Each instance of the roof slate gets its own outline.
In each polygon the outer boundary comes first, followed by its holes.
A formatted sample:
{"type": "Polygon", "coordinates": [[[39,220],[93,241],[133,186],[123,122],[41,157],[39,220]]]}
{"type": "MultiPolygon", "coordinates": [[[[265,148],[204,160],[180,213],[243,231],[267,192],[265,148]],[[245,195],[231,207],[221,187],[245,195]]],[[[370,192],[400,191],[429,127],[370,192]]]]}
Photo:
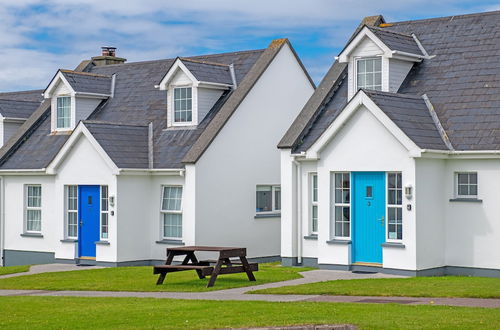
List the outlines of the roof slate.
{"type": "Polygon", "coordinates": [[[386,45],[392,50],[394,50],[423,56],[424,55],[415,40],[412,36],[407,34],[399,33],[385,29],[374,27],[367,27],[372,32],[386,45]]]}
{"type": "Polygon", "coordinates": [[[183,63],[195,77],[198,81],[231,85],[233,84],[228,64],[221,64],[194,60],[188,59],[180,59],[183,63]]]}
{"type": "Polygon", "coordinates": [[[0,99],[9,100],[29,101],[36,102],[41,102],[43,99],[43,95],[41,94],[45,91],[41,90],[31,90],[27,91],[11,92],[6,92],[0,93],[0,99]]]}
{"type": "MultiPolygon", "coordinates": [[[[399,89],[397,94],[407,94],[419,96],[426,94],[429,98],[443,127],[455,150],[500,150],[500,11],[485,13],[383,24],[383,30],[410,35],[415,34],[431,58],[414,65],[407,77],[399,89]]],[[[291,148],[296,151],[304,151],[320,136],[337,115],[338,105],[346,102],[346,93],[336,93],[328,100],[322,96],[328,93],[318,88],[310,100],[323,100],[319,105],[309,108],[309,101],[290,129],[295,134],[285,136],[278,147],[291,148]],[[304,126],[305,122],[312,122],[304,126]]],[[[324,79],[338,79],[334,82],[321,82],[326,86],[331,86],[329,92],[337,88],[335,83],[347,84],[338,76],[328,77],[324,79]]],[[[393,115],[406,119],[400,112],[394,112],[393,115]]]]}
{"type": "Polygon", "coordinates": [[[9,100],[5,100],[0,98],[0,115],[7,118],[11,118],[26,119],[40,106],[40,102],[36,101],[29,101],[9,100]]]}
{"type": "Polygon", "coordinates": [[[423,98],[416,96],[406,94],[390,93],[368,90],[363,90],[386,115],[419,147],[423,149],[448,150],[431,115],[423,98]]]}
{"type": "Polygon", "coordinates": [[[79,72],[67,70],[60,70],[63,75],[76,93],[90,93],[97,94],[110,95],[111,91],[112,77],[110,76],[100,75],[83,72],[79,72]]]}
{"type": "Polygon", "coordinates": [[[83,123],[107,154],[113,161],[118,168],[148,168],[149,164],[148,133],[148,127],[98,122],[88,121],[84,121],[83,123]]]}

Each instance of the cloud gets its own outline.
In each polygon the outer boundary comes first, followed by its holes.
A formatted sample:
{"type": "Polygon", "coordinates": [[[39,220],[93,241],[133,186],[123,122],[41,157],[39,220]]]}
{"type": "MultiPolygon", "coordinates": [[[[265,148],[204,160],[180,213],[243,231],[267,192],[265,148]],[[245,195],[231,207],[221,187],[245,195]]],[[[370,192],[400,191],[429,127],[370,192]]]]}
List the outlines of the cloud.
{"type": "Polygon", "coordinates": [[[118,47],[118,55],[134,61],[217,52],[240,50],[266,47],[270,40],[277,37],[289,37],[303,59],[315,80],[319,81],[338,51],[357,25],[362,17],[382,13],[389,20],[404,20],[413,18],[449,15],[483,10],[497,4],[490,2],[411,0],[404,1],[384,0],[375,1],[367,0],[310,0],[306,1],[272,0],[235,1],[231,0],[192,0],[176,1],[154,0],[109,1],[95,0],[2,0],[0,11],[0,69],[0,91],[34,88],[43,88],[58,68],[73,68],[82,60],[98,54],[99,46],[110,45],[118,47]]]}

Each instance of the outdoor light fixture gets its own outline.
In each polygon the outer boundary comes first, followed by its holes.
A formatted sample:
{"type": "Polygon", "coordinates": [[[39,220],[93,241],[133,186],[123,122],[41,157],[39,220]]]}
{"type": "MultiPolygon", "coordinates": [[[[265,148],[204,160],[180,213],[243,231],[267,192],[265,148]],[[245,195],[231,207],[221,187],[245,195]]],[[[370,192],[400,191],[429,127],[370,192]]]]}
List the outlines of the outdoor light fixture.
{"type": "Polygon", "coordinates": [[[115,203],[115,197],[114,195],[110,195],[109,198],[109,205],[112,207],[114,207],[115,203]]]}
{"type": "Polygon", "coordinates": [[[407,199],[411,199],[412,197],[412,188],[413,188],[411,184],[406,184],[408,185],[405,185],[404,189],[405,195],[407,199]]]}

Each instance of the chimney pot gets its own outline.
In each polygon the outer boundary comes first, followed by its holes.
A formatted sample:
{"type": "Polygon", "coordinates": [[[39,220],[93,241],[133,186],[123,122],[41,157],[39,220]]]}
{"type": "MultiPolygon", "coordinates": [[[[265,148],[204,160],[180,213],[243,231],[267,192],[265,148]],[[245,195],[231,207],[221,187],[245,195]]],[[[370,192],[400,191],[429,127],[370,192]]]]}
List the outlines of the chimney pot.
{"type": "Polygon", "coordinates": [[[124,63],[127,60],[123,58],[116,57],[116,47],[103,46],[102,48],[101,46],[101,55],[99,56],[92,57],[92,62],[93,60],[94,65],[99,66],[103,65],[118,64],[124,63]]]}

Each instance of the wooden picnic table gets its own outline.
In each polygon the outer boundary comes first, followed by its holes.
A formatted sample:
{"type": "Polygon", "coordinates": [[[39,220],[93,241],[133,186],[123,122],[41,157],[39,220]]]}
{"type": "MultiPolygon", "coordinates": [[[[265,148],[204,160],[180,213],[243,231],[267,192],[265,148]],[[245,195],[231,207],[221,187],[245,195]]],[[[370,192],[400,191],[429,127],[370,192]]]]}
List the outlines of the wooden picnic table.
{"type": "Polygon", "coordinates": [[[162,285],[167,274],[173,272],[192,270],[196,271],[200,279],[210,276],[207,287],[211,287],[214,285],[218,275],[238,273],[246,273],[249,281],[256,281],[253,271],[258,271],[258,263],[248,263],[246,256],[246,248],[232,247],[197,246],[186,246],[182,247],[167,248],[167,257],[165,265],[154,266],[153,273],[159,275],[156,285],[162,285]],[[194,252],[215,252],[219,254],[218,260],[206,260],[198,261],[194,252]],[[175,256],[180,256],[182,255],[186,256],[181,264],[173,265],[172,263],[175,256]],[[233,261],[229,258],[239,258],[240,261],[233,261]]]}

